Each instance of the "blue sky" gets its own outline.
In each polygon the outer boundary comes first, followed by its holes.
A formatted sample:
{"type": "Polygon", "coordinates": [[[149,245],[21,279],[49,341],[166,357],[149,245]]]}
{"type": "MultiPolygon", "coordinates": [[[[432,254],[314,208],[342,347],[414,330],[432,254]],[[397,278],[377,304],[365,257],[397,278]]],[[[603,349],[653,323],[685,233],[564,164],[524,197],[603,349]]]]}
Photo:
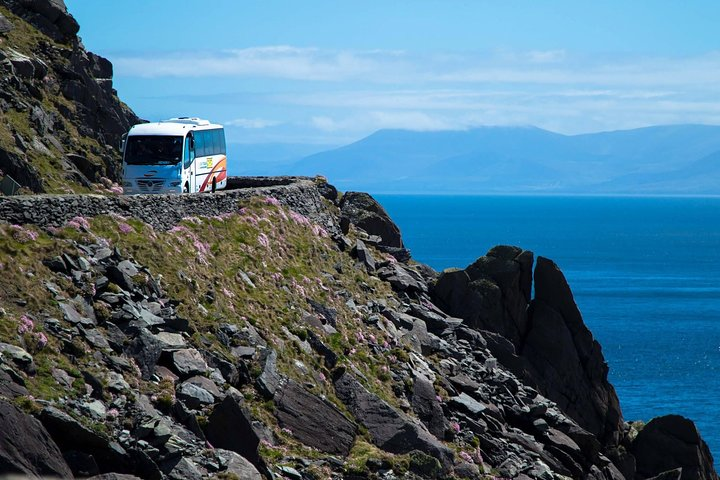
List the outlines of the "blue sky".
{"type": "Polygon", "coordinates": [[[206,2],[127,0],[121,3],[95,0],[65,0],[69,10],[81,24],[80,34],[87,49],[109,58],[115,66],[115,85],[121,98],[142,117],[151,120],[181,115],[201,116],[226,124],[229,141],[248,143],[282,142],[339,145],[353,141],[384,127],[423,130],[465,129],[485,125],[533,125],[567,134],[674,123],[720,124],[720,38],[715,24],[720,17],[720,1],[605,1],[601,2],[506,0],[289,1],[250,1],[210,0],[206,2]]]}

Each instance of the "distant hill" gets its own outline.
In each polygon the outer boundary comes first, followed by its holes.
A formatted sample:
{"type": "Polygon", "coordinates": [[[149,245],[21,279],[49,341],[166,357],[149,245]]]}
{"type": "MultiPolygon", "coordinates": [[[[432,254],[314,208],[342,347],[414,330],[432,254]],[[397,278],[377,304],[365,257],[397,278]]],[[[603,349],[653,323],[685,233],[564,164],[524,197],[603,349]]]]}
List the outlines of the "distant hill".
{"type": "Polygon", "coordinates": [[[720,126],[692,125],[673,125],[579,135],[563,135],[533,127],[485,127],[463,131],[421,132],[398,130],[381,130],[353,144],[308,156],[290,166],[288,173],[310,175],[321,174],[327,176],[340,188],[388,193],[534,193],[643,194],[720,194],[720,126]]]}

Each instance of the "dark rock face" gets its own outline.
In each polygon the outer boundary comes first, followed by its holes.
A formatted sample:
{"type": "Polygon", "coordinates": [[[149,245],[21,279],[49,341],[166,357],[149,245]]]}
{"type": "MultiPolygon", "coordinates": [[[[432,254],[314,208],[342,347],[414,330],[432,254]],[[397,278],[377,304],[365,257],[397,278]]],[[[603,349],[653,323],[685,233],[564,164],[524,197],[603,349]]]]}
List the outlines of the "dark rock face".
{"type": "Polygon", "coordinates": [[[355,225],[371,235],[377,235],[382,238],[380,245],[391,247],[404,248],[399,229],[390,218],[382,206],[373,198],[368,193],[354,192],[346,192],[343,197],[340,203],[341,213],[341,217],[350,223],[355,225]]]}
{"type": "Polygon", "coordinates": [[[7,401],[0,399],[0,454],[0,473],[11,473],[24,474],[30,476],[55,476],[63,478],[72,478],[72,473],[62,456],[60,451],[45,428],[39,421],[23,412],[7,401]]]}
{"type": "Polygon", "coordinates": [[[261,438],[254,427],[251,414],[243,407],[241,399],[229,394],[221,403],[217,405],[209,419],[205,432],[207,438],[214,446],[237,452],[257,467],[263,466],[257,451],[261,438]]]}
{"type": "Polygon", "coordinates": [[[392,407],[375,395],[367,391],[351,374],[344,372],[334,382],[336,392],[341,401],[347,405],[353,415],[369,432],[373,443],[382,449],[392,453],[407,453],[414,450],[425,452],[439,460],[443,466],[447,467],[452,464],[453,453],[439,441],[421,424],[412,420],[392,407]]]}
{"type": "Polygon", "coordinates": [[[294,381],[290,381],[276,392],[274,400],[276,407],[275,414],[281,426],[290,430],[295,437],[303,443],[328,453],[346,456],[350,450],[354,441],[357,429],[335,406],[315,396],[294,381]]]}
{"type": "Polygon", "coordinates": [[[702,439],[694,423],[686,418],[676,415],[669,415],[652,419],[640,432],[632,445],[632,450],[637,462],[637,474],[643,478],[655,477],[664,478],[680,478],[684,480],[714,480],[718,478],[713,466],[713,458],[706,444],[702,439]],[[668,471],[681,467],[681,473],[679,477],[673,477],[673,473],[668,471]]]}
{"type": "Polygon", "coordinates": [[[531,300],[533,254],[515,247],[500,246],[492,249],[464,270],[450,270],[442,273],[433,288],[432,295],[448,314],[463,318],[466,324],[476,329],[488,331],[488,345],[496,356],[517,375],[534,385],[585,429],[594,434],[604,443],[618,444],[622,420],[617,394],[607,380],[608,369],[600,347],[584,324],[569,287],[562,273],[552,261],[539,256],[535,270],[535,299],[531,300]]]}
{"type": "Polygon", "coordinates": [[[618,443],[622,422],[622,416],[617,396],[614,389],[607,379],[608,369],[599,344],[585,325],[563,274],[552,261],[539,256],[535,272],[535,298],[531,304],[528,334],[521,353],[530,363],[533,376],[548,397],[554,401],[583,427],[605,442],[618,443]]]}
{"type": "Polygon", "coordinates": [[[25,116],[30,130],[20,130],[11,124],[2,126],[15,139],[15,145],[0,146],[0,168],[25,187],[35,192],[47,191],[46,180],[33,165],[33,160],[40,154],[54,159],[58,169],[55,176],[87,187],[105,177],[119,181],[120,169],[120,155],[117,149],[121,135],[140,120],[129,108],[118,99],[112,85],[112,66],[108,60],[86,51],[77,36],[79,25],[68,12],[63,0],[8,0],[3,3],[17,17],[0,19],[0,34],[12,31],[12,22],[26,22],[46,37],[29,47],[20,48],[4,42],[11,50],[0,47],[0,108],[25,116]],[[90,149],[81,146],[71,134],[70,124],[77,130],[80,136],[97,141],[97,146],[90,149]],[[72,102],[74,109],[67,108],[65,101],[72,102]]]}

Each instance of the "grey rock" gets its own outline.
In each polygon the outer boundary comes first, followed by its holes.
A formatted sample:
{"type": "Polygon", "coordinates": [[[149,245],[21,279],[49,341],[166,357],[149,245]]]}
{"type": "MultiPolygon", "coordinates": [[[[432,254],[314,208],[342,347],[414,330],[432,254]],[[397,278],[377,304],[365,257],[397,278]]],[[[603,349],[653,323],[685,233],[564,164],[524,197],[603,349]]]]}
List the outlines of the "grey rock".
{"type": "Polygon", "coordinates": [[[0,399],[0,451],[0,470],[4,473],[14,472],[33,477],[57,476],[63,478],[72,478],[72,472],[63,458],[62,454],[43,425],[36,419],[26,414],[9,402],[0,399]]]}
{"type": "Polygon", "coordinates": [[[125,353],[135,359],[136,362],[141,371],[142,377],[145,381],[151,379],[155,371],[155,367],[162,353],[162,345],[155,337],[155,336],[146,329],[141,329],[138,335],[131,341],[126,350],[125,353]]]}
{"type": "Polygon", "coordinates": [[[1,14],[0,15],[0,34],[4,34],[9,32],[14,29],[13,23],[9,21],[6,17],[1,14]]]}
{"type": "Polygon", "coordinates": [[[273,398],[279,386],[283,383],[284,379],[277,370],[277,353],[273,350],[265,350],[261,356],[261,362],[264,362],[263,370],[261,374],[257,379],[256,384],[261,393],[267,398],[273,398]]]}
{"type": "Polygon", "coordinates": [[[402,413],[396,410],[380,398],[366,390],[351,374],[344,372],[335,379],[334,384],[338,398],[347,406],[353,415],[368,431],[373,443],[380,448],[392,453],[407,453],[413,450],[420,450],[438,459],[445,469],[452,464],[453,453],[440,442],[421,424],[414,421],[402,413]]]}
{"type": "Polygon", "coordinates": [[[354,252],[358,259],[365,267],[368,272],[374,272],[376,267],[375,260],[365,243],[358,239],[355,247],[354,252]]]}
{"type": "Polygon", "coordinates": [[[487,407],[483,404],[479,402],[465,393],[461,393],[460,395],[453,397],[449,398],[449,403],[468,412],[469,413],[475,415],[479,414],[485,411],[487,407]]]}
{"type": "Polygon", "coordinates": [[[224,469],[223,472],[236,475],[238,479],[249,480],[262,480],[262,476],[254,465],[237,453],[232,451],[216,448],[215,453],[216,457],[220,460],[221,465],[224,469]]]}
{"type": "Polygon", "coordinates": [[[200,352],[195,349],[183,349],[175,351],[172,355],[173,365],[176,371],[182,378],[205,373],[209,370],[208,366],[200,352]]]}
{"type": "Polygon", "coordinates": [[[431,382],[420,376],[414,378],[412,400],[411,404],[414,412],[427,428],[429,432],[439,439],[444,438],[445,423],[445,419],[441,405],[437,398],[437,394],[431,382]]]}
{"type": "Polygon", "coordinates": [[[22,379],[16,377],[18,381],[15,380],[14,376],[4,370],[5,365],[0,362],[0,396],[4,396],[11,399],[16,397],[29,395],[28,391],[23,384],[18,382],[22,382],[22,379]]]}
{"type": "Polygon", "coordinates": [[[353,192],[346,192],[343,197],[340,203],[341,217],[346,222],[355,225],[371,235],[379,235],[382,239],[381,244],[392,247],[404,247],[399,229],[379,203],[367,193],[353,192]]]}
{"type": "Polygon", "coordinates": [[[33,358],[27,351],[17,346],[0,342],[0,360],[4,358],[11,361],[24,371],[28,373],[35,373],[35,366],[33,358]]]}
{"type": "Polygon", "coordinates": [[[349,452],[355,438],[357,428],[334,405],[317,397],[291,379],[276,391],[274,398],[276,409],[275,414],[281,427],[288,428],[297,439],[304,444],[324,452],[346,456],[349,452]]]}
{"type": "Polygon", "coordinates": [[[59,306],[63,313],[64,319],[70,323],[77,325],[81,325],[85,327],[93,328],[97,323],[92,319],[88,317],[84,316],[77,310],[75,306],[69,303],[60,303],[59,306]]]}
{"type": "Polygon", "coordinates": [[[178,388],[176,392],[177,398],[185,403],[189,408],[198,409],[206,405],[210,405],[214,403],[215,397],[205,389],[193,383],[183,382],[178,388]]]}

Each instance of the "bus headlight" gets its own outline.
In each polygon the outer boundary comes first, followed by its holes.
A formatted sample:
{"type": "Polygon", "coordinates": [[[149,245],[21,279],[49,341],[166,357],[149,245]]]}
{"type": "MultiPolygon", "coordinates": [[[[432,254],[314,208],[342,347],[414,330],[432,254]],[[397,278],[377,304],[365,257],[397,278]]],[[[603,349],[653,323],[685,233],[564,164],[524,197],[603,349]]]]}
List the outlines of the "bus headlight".
{"type": "Polygon", "coordinates": [[[171,187],[179,187],[179,186],[181,182],[180,180],[176,181],[171,181],[170,184],[171,187]]]}

